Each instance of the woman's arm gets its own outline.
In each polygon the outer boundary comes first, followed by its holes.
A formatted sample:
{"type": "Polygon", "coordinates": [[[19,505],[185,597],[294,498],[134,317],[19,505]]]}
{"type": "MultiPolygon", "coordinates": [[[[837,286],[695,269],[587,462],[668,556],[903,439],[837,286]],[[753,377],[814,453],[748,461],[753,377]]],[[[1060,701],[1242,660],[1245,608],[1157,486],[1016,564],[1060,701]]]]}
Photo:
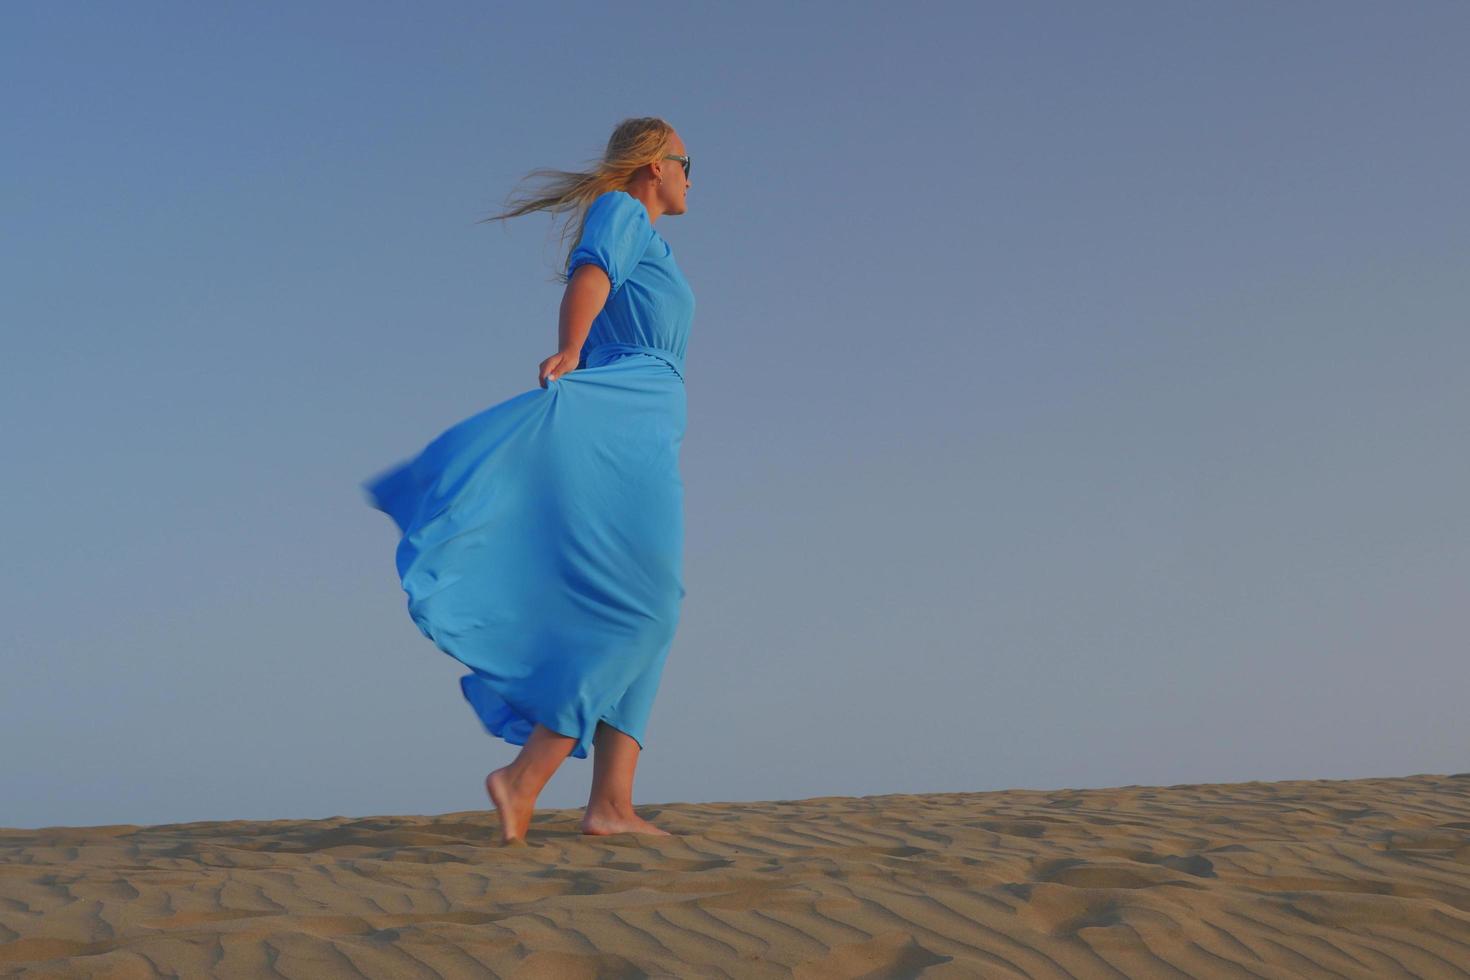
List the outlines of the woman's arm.
{"type": "Polygon", "coordinates": [[[561,376],[575,369],[580,359],[580,353],[596,317],[602,310],[611,291],[611,283],[606,271],[591,262],[578,266],[567,285],[560,306],[558,352],[540,363],[538,378],[541,386],[545,387],[548,379],[561,376]]]}

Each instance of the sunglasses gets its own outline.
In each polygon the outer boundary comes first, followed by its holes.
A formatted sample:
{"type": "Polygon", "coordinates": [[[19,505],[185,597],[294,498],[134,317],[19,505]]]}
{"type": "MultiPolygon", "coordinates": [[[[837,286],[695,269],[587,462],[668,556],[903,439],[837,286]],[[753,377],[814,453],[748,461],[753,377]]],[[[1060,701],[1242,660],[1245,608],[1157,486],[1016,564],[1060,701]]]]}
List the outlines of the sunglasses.
{"type": "Polygon", "coordinates": [[[673,159],[679,161],[682,165],[686,178],[689,178],[691,167],[691,158],[686,155],[665,155],[663,159],[673,159]]]}

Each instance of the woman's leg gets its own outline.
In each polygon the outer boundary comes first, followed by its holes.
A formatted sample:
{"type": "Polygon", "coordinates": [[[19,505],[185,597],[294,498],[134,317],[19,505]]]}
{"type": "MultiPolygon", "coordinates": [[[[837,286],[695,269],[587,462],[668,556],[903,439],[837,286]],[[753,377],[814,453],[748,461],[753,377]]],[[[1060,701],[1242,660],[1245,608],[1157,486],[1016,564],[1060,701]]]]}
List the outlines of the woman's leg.
{"type": "Polygon", "coordinates": [[[486,778],[486,788],[500,818],[502,844],[524,839],[535,805],[536,798],[575,745],[577,739],[554,732],[538,722],[518,756],[508,765],[492,772],[486,778]]]}
{"type": "Polygon", "coordinates": [[[594,771],[589,801],[581,825],[583,834],[603,835],[619,833],[669,834],[636,815],[632,803],[632,792],[635,770],[641,749],[635,739],[600,720],[594,739],[594,771]]]}

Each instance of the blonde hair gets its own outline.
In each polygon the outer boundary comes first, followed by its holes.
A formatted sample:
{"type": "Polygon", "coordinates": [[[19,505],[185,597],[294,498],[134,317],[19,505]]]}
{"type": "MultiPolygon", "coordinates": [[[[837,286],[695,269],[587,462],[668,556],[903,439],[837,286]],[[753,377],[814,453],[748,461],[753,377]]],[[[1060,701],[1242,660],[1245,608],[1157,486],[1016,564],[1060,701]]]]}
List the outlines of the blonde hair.
{"type": "Polygon", "coordinates": [[[612,132],[603,155],[588,171],[570,171],[543,168],[531,171],[526,177],[540,176],[549,178],[543,186],[529,195],[510,199],[510,210],[484,218],[479,221],[503,220],[537,211],[566,212],[575,213],[563,225],[561,239],[566,251],[554,280],[565,285],[570,278],[564,271],[572,251],[581,239],[585,224],[587,207],[598,197],[607,191],[625,189],[632,175],[642,166],[661,159],[667,151],[674,129],[668,122],[659,117],[636,117],[622,120],[612,132]],[[576,229],[570,246],[566,245],[569,230],[574,224],[576,229]]]}

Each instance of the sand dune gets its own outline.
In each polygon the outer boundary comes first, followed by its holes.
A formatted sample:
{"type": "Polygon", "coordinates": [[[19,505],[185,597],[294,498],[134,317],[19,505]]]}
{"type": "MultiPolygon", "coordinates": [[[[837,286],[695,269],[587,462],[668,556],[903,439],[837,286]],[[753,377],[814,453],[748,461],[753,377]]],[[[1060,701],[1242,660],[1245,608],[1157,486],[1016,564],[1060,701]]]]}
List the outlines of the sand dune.
{"type": "Polygon", "coordinates": [[[527,846],[498,847],[493,813],[0,830],[0,975],[52,976],[521,977],[1470,977],[1470,772],[1449,776],[918,795],[639,807],[675,837],[582,837],[575,809],[537,813],[527,846]]]}

